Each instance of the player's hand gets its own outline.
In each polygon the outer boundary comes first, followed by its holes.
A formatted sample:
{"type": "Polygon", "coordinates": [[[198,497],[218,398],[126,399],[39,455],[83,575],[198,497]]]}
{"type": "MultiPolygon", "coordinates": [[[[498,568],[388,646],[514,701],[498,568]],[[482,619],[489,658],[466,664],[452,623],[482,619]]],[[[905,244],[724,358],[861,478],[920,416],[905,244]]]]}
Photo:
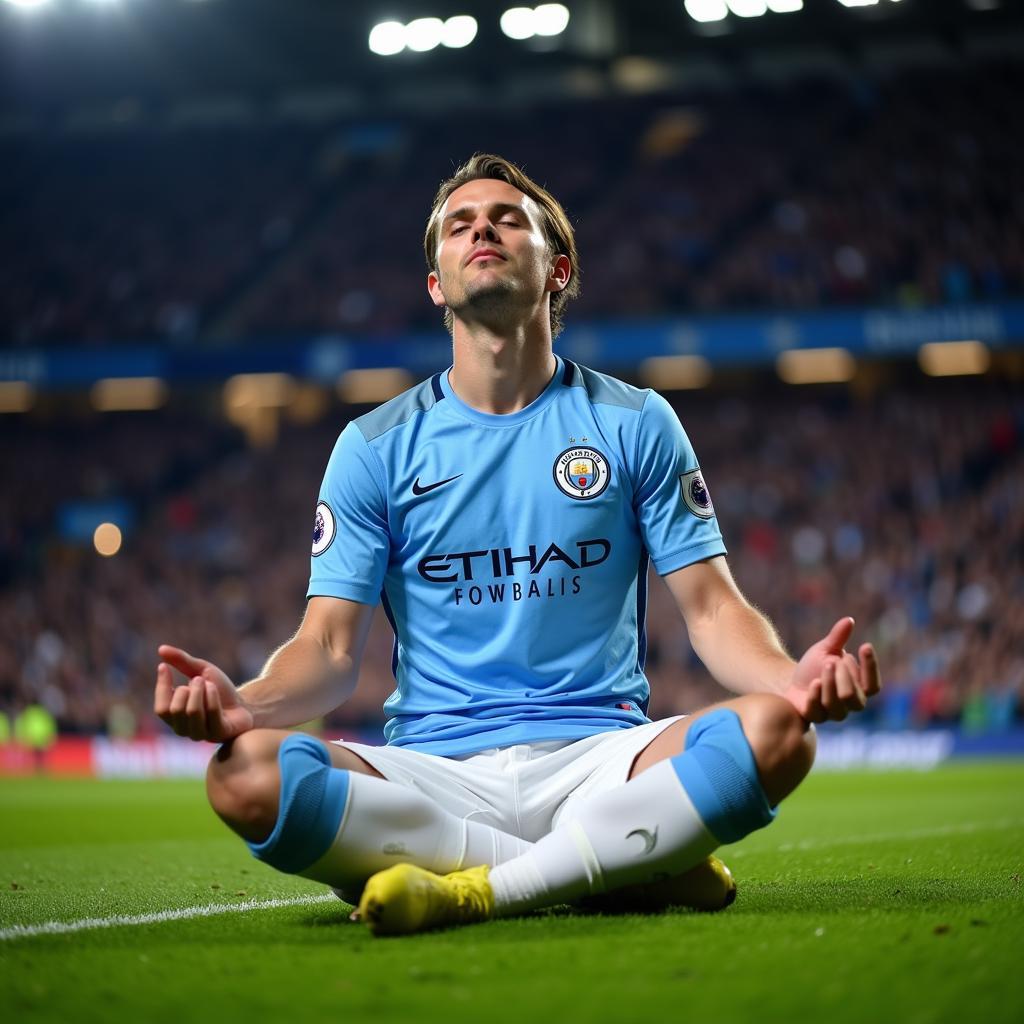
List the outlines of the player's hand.
{"type": "Polygon", "coordinates": [[[183,650],[167,645],[160,645],[158,652],[162,660],[157,669],[154,708],[156,715],[169,725],[176,734],[198,741],[223,742],[255,727],[253,714],[227,675],[214,664],[192,656],[183,650]],[[175,684],[174,669],[182,674],[186,681],[181,685],[175,684]]]}
{"type": "Polygon", "coordinates": [[[849,713],[864,710],[868,701],[881,690],[880,673],[874,648],[869,642],[859,646],[857,658],[846,651],[845,646],[852,634],[854,619],[845,617],[835,623],[829,633],[806,651],[795,669],[792,682],[784,694],[807,722],[843,721],[849,713]]]}

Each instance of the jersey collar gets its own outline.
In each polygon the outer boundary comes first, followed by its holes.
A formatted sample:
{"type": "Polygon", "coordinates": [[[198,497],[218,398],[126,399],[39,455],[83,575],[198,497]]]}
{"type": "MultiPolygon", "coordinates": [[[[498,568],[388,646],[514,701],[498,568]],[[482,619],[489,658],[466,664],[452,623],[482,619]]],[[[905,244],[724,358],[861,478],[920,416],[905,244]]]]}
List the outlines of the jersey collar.
{"type": "Polygon", "coordinates": [[[493,427],[511,427],[533,417],[553,401],[564,383],[565,373],[565,362],[556,354],[556,368],[551,380],[538,397],[526,407],[516,412],[508,414],[491,414],[482,412],[469,406],[457,396],[451,386],[449,379],[450,367],[439,375],[439,385],[449,407],[460,416],[471,421],[493,427]]]}

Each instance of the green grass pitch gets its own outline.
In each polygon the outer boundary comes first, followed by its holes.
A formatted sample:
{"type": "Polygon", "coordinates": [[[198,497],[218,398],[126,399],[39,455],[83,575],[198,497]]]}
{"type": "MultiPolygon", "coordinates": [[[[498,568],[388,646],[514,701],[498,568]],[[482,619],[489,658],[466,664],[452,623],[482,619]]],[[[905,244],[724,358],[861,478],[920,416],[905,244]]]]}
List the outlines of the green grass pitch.
{"type": "Polygon", "coordinates": [[[954,764],[929,773],[814,774],[784,806],[776,823],[722,852],[738,880],[739,900],[723,914],[705,915],[681,911],[655,916],[589,917],[566,910],[411,938],[375,940],[317,885],[278,874],[253,860],[208,810],[197,782],[101,782],[36,779],[0,781],[0,990],[5,1020],[21,1022],[311,1020],[456,1024],[460,1022],[629,1021],[811,1021],[816,1023],[1024,1021],[1024,901],[1020,879],[1024,852],[1024,763],[995,764],[954,764]],[[28,934],[23,926],[97,919],[109,925],[60,933],[28,934]],[[157,915],[175,909],[189,912],[176,919],[109,924],[113,916],[157,915]],[[225,906],[255,909],[192,917],[193,909],[225,906]]]}

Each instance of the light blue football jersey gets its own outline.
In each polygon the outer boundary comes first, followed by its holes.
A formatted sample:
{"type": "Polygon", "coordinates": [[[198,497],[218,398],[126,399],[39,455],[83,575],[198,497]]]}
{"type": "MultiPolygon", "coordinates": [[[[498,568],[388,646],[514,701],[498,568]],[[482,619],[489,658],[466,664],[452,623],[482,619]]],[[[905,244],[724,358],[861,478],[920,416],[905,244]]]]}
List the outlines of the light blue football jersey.
{"type": "Polygon", "coordinates": [[[660,575],[726,551],[694,452],[674,412],[661,396],[558,358],[558,371],[542,394],[525,409],[509,415],[485,415],[458,399],[444,371],[349,424],[339,437],[326,470],[316,511],[309,596],[332,596],[372,605],[381,600],[396,634],[394,661],[397,688],[385,703],[387,743],[447,756],[524,743],[577,738],[645,723],[650,688],[644,674],[647,565],[650,558],[660,575]]]}

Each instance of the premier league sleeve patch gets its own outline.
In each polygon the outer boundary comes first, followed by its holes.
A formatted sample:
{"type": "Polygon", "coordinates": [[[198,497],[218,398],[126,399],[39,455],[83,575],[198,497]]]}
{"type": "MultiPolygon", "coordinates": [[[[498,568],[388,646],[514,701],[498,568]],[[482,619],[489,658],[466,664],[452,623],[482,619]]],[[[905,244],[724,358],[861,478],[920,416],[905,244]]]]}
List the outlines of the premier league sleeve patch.
{"type": "Polygon", "coordinates": [[[682,496],[684,503],[693,514],[702,519],[711,519],[715,514],[712,502],[701,472],[697,469],[681,475],[680,480],[682,496]]]}
{"type": "Polygon", "coordinates": [[[554,481],[562,492],[572,498],[579,500],[589,500],[597,497],[605,491],[610,481],[610,469],[607,459],[596,449],[584,446],[566,449],[556,458],[553,468],[554,481]]]}
{"type": "Polygon", "coordinates": [[[312,539],[312,553],[314,557],[320,555],[328,549],[335,538],[336,530],[335,517],[329,505],[321,500],[316,506],[312,539]]]}

